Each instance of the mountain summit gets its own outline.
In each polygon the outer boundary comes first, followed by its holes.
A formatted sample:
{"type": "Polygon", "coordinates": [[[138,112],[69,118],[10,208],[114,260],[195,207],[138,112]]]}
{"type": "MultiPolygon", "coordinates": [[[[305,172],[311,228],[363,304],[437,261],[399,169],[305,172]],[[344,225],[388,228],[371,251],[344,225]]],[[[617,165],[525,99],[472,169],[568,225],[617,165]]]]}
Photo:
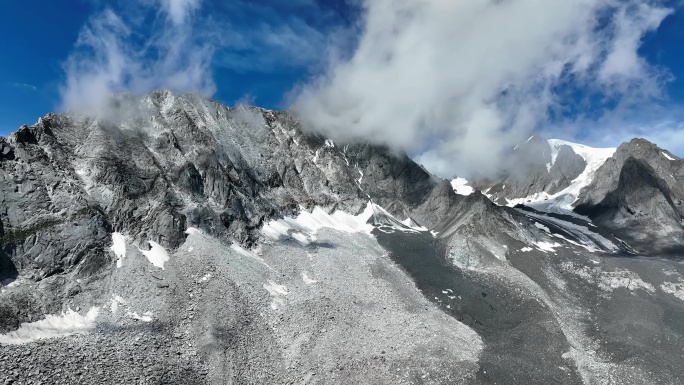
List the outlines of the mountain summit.
{"type": "Polygon", "coordinates": [[[518,205],[530,207],[540,211],[571,215],[575,214],[586,215],[596,224],[606,228],[644,254],[656,254],[661,253],[677,255],[684,252],[684,239],[683,214],[680,203],[684,196],[681,180],[677,175],[682,175],[684,162],[667,151],[643,139],[635,139],[616,148],[593,148],[583,145],[555,139],[547,140],[533,135],[524,143],[515,147],[508,163],[512,165],[498,181],[481,181],[478,185],[489,198],[501,205],[514,206],[518,205]]]}

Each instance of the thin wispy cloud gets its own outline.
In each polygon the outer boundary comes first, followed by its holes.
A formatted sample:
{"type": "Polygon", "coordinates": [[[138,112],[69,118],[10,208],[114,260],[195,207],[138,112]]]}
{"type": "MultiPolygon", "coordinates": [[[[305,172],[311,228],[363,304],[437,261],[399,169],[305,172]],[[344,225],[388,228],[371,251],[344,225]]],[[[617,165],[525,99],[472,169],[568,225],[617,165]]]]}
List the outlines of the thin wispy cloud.
{"type": "MultiPolygon", "coordinates": [[[[609,137],[608,120],[614,128],[622,112],[664,96],[663,87],[671,77],[668,72],[650,65],[638,54],[644,35],[656,29],[671,11],[662,1],[616,0],[583,0],[563,2],[532,0],[476,0],[464,2],[445,0],[360,0],[361,10],[341,11],[328,3],[313,0],[255,2],[244,0],[205,3],[201,0],[144,0],[138,3],[113,3],[90,18],[82,30],[72,52],[64,63],[65,79],[60,90],[62,109],[98,113],[115,92],[142,94],[158,88],[214,95],[218,88],[213,74],[226,69],[235,76],[301,76],[314,73],[323,74],[295,88],[288,96],[306,127],[341,141],[369,141],[405,151],[434,172],[444,176],[497,170],[503,153],[534,130],[569,139],[589,126],[598,128],[592,138],[609,137]]],[[[238,100],[238,104],[262,100],[267,85],[242,90],[253,99],[238,100]]],[[[229,82],[221,81],[222,91],[235,86],[229,82]]]]}
{"type": "Polygon", "coordinates": [[[34,91],[37,91],[38,88],[35,86],[31,84],[16,82],[15,83],[11,83],[11,85],[17,88],[34,91]]]}
{"type": "MultiPolygon", "coordinates": [[[[140,94],[159,88],[182,92],[198,92],[210,97],[217,91],[214,71],[226,69],[238,74],[287,74],[320,70],[327,60],[328,50],[341,44],[330,44],[335,39],[341,39],[346,29],[340,26],[339,15],[322,3],[311,0],[300,0],[289,2],[257,2],[242,0],[227,2],[204,2],[200,0],[143,0],[137,3],[115,2],[93,16],[82,29],[72,53],[64,62],[65,79],[60,90],[62,110],[75,110],[92,113],[100,111],[113,94],[124,92],[140,94]]],[[[224,90],[234,86],[229,83],[222,83],[224,90]]]]}
{"type": "Polygon", "coordinates": [[[226,25],[222,32],[224,36],[225,46],[230,48],[218,53],[216,65],[238,72],[275,72],[283,69],[308,67],[320,61],[327,47],[327,37],[313,27],[298,19],[294,19],[286,23],[270,25],[257,23],[251,28],[247,30],[243,29],[238,30],[226,25]]]}
{"type": "Polygon", "coordinates": [[[109,7],[93,17],[81,31],[73,51],[64,64],[66,79],[60,89],[63,110],[75,110],[97,113],[113,94],[119,92],[144,93],[157,88],[164,88],[182,92],[199,92],[210,96],[217,90],[210,71],[214,50],[208,29],[196,30],[193,25],[193,18],[201,5],[199,0],[159,0],[141,4],[140,13],[159,13],[153,19],[154,27],[151,33],[142,31],[145,22],[135,19],[140,15],[119,14],[109,7]]]}
{"type": "Polygon", "coordinates": [[[684,157],[684,111],[680,106],[670,105],[655,109],[649,113],[642,113],[637,117],[633,117],[619,121],[602,121],[585,125],[582,141],[596,147],[615,147],[634,138],[643,138],[654,143],[680,157],[684,157]]]}
{"type": "Polygon", "coordinates": [[[644,34],[656,29],[671,11],[661,1],[615,0],[545,1],[533,0],[488,1],[412,0],[365,0],[364,4],[363,31],[357,48],[349,59],[334,61],[324,75],[313,80],[300,89],[295,107],[308,127],[341,141],[366,140],[407,151],[431,170],[444,176],[497,170],[502,154],[531,131],[555,125],[554,118],[574,102],[578,117],[600,109],[603,116],[613,109],[660,97],[667,74],[649,65],[638,53],[644,34]],[[577,98],[578,90],[598,106],[577,98]]]}
{"type": "Polygon", "coordinates": [[[196,10],[199,8],[201,0],[166,0],[162,2],[162,6],[165,10],[167,15],[175,25],[184,25],[196,10]]]}
{"type": "Polygon", "coordinates": [[[330,50],[338,45],[333,41],[350,38],[351,26],[344,23],[339,13],[325,7],[326,3],[312,0],[302,0],[286,2],[271,1],[260,2],[237,0],[220,6],[226,20],[220,25],[222,45],[224,49],[217,53],[216,65],[236,72],[247,73],[273,73],[295,69],[303,69],[314,71],[322,69],[322,64],[326,63],[330,50]]]}

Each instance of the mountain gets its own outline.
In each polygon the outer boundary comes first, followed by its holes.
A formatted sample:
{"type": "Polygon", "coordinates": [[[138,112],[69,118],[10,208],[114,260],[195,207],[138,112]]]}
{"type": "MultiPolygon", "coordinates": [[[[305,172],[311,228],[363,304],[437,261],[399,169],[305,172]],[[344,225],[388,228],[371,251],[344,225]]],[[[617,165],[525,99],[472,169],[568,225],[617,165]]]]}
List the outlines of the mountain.
{"type": "MultiPolygon", "coordinates": [[[[549,201],[559,208],[570,210],[580,193],[581,189],[587,186],[593,179],[597,169],[609,158],[614,154],[615,148],[605,148],[599,149],[556,139],[546,140],[534,134],[526,142],[516,146],[506,162],[509,166],[501,177],[493,183],[489,182],[487,194],[492,200],[500,204],[511,205],[549,201]]],[[[554,207],[547,204],[546,209],[554,207]]]]}
{"type": "Polygon", "coordinates": [[[644,141],[634,141],[615,150],[596,150],[575,144],[532,137],[513,152],[514,166],[500,180],[471,183],[438,179],[404,154],[366,143],[337,143],[301,128],[296,114],[247,107],[230,108],[200,96],[157,91],[145,96],[118,95],[96,116],[52,113],[0,140],[0,240],[0,368],[8,383],[121,383],[172,384],[265,383],[524,384],[681,383],[684,377],[679,358],[684,346],[684,280],[677,257],[680,160],[644,141]]]}
{"type": "Polygon", "coordinates": [[[618,147],[599,149],[555,139],[546,140],[534,135],[524,143],[515,147],[508,163],[515,165],[496,181],[481,181],[479,187],[486,188],[486,195],[499,204],[510,206],[522,205],[541,211],[562,214],[578,214],[586,216],[598,225],[612,232],[642,254],[667,254],[678,255],[684,252],[684,213],[681,207],[684,192],[681,178],[682,161],[667,151],[643,139],[635,139],[618,147]]]}
{"type": "Polygon", "coordinates": [[[684,192],[681,178],[684,174],[684,162],[666,151],[643,139],[635,139],[620,146],[613,157],[604,163],[597,171],[595,177],[577,203],[575,211],[590,217],[597,223],[611,229],[643,253],[650,251],[658,251],[680,255],[684,245],[684,210],[682,203],[684,192]]]}

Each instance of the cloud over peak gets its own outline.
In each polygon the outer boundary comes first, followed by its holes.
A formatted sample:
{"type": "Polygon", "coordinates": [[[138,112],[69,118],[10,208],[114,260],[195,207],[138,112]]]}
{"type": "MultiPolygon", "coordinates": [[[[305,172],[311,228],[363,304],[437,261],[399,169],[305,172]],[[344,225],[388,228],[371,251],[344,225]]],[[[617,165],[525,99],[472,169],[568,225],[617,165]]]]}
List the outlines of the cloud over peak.
{"type": "Polygon", "coordinates": [[[431,170],[444,175],[494,171],[507,148],[531,131],[550,126],[567,110],[587,101],[576,95],[588,95],[603,104],[592,108],[607,110],[617,105],[658,96],[665,76],[639,56],[638,49],[645,34],[656,29],[671,11],[658,1],[604,0],[550,1],[546,0],[462,1],[438,0],[366,0],[362,34],[357,48],[349,59],[332,62],[326,73],[300,89],[295,107],[308,127],[339,140],[368,140],[408,151],[431,170]]]}
{"type": "Polygon", "coordinates": [[[122,92],[143,93],[160,87],[182,92],[195,91],[211,96],[216,89],[211,73],[211,60],[214,50],[203,35],[193,28],[193,16],[200,4],[200,0],[157,0],[141,4],[123,16],[108,8],[92,17],[80,33],[74,49],[64,64],[65,80],[60,89],[62,109],[96,113],[109,99],[113,93],[122,92]],[[144,28],[152,28],[151,33],[144,28]]]}

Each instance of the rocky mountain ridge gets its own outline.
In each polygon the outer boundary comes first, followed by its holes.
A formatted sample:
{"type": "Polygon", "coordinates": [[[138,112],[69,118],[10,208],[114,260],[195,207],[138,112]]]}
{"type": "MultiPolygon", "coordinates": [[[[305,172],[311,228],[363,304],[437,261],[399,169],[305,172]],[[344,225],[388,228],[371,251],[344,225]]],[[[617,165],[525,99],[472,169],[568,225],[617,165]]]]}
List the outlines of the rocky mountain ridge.
{"type": "Polygon", "coordinates": [[[614,149],[594,149],[583,145],[557,140],[545,140],[535,135],[526,142],[516,147],[511,156],[510,164],[516,165],[514,170],[506,171],[499,180],[473,182],[491,199],[501,205],[514,206],[518,205],[527,206],[545,212],[571,215],[575,213],[588,216],[598,225],[609,229],[642,253],[649,254],[676,254],[681,252],[684,241],[683,215],[680,202],[684,195],[681,179],[682,160],[644,139],[635,139],[614,149]]]}
{"type": "MultiPolygon", "coordinates": [[[[620,147],[606,163],[588,158],[582,147],[531,138],[525,146],[537,156],[526,160],[521,148],[517,161],[530,163],[538,173],[522,174],[523,183],[509,174],[499,190],[458,195],[448,181],[435,178],[405,155],[364,143],[341,144],[302,130],[295,115],[252,107],[227,107],[202,97],[157,91],[142,97],[118,95],[98,117],[52,113],[0,140],[0,244],[0,371],[13,383],[112,383],[179,384],[269,383],[528,384],[678,383],[684,378],[677,361],[684,332],[684,280],[675,259],[640,258],[640,244],[618,231],[625,226],[648,226],[654,218],[677,216],[680,190],[660,177],[666,172],[682,175],[668,152],[653,163],[654,149],[640,142],[620,147]],[[586,215],[534,206],[509,207],[493,203],[527,194],[562,195],[569,192],[573,202],[579,197],[586,215]],[[582,181],[592,192],[572,195],[578,178],[589,170],[602,178],[582,181]],[[616,309],[633,309],[627,321],[616,309]],[[627,322],[634,332],[625,332],[621,322],[627,322]],[[65,363],[58,373],[54,363],[65,363]]],[[[644,229],[646,244],[653,229],[673,235],[657,247],[670,247],[677,239],[675,222],[664,222],[664,227],[644,229]]]]}
{"type": "MultiPolygon", "coordinates": [[[[116,123],[74,115],[47,115],[32,127],[24,126],[2,141],[3,163],[3,194],[2,236],[6,241],[4,264],[9,258],[22,269],[35,266],[37,277],[45,277],[78,265],[85,251],[93,255],[86,264],[102,265],[105,261],[104,250],[109,233],[117,231],[129,234],[143,247],[148,240],[166,247],[175,248],[184,241],[186,227],[197,227],[211,234],[250,246],[256,242],[259,227],[267,220],[317,206],[356,213],[362,210],[369,197],[401,210],[405,216],[412,213],[421,223],[434,224],[433,217],[422,212],[423,194],[439,184],[408,159],[394,161],[388,150],[364,145],[337,147],[330,141],[298,131],[294,118],[288,114],[244,107],[231,109],[194,95],[181,96],[159,91],[138,100],[124,100],[118,109],[126,109],[125,103],[142,103],[137,116],[116,123]],[[60,241],[42,238],[57,231],[60,241]]],[[[455,198],[443,187],[434,199],[447,201],[455,198]]]]}

